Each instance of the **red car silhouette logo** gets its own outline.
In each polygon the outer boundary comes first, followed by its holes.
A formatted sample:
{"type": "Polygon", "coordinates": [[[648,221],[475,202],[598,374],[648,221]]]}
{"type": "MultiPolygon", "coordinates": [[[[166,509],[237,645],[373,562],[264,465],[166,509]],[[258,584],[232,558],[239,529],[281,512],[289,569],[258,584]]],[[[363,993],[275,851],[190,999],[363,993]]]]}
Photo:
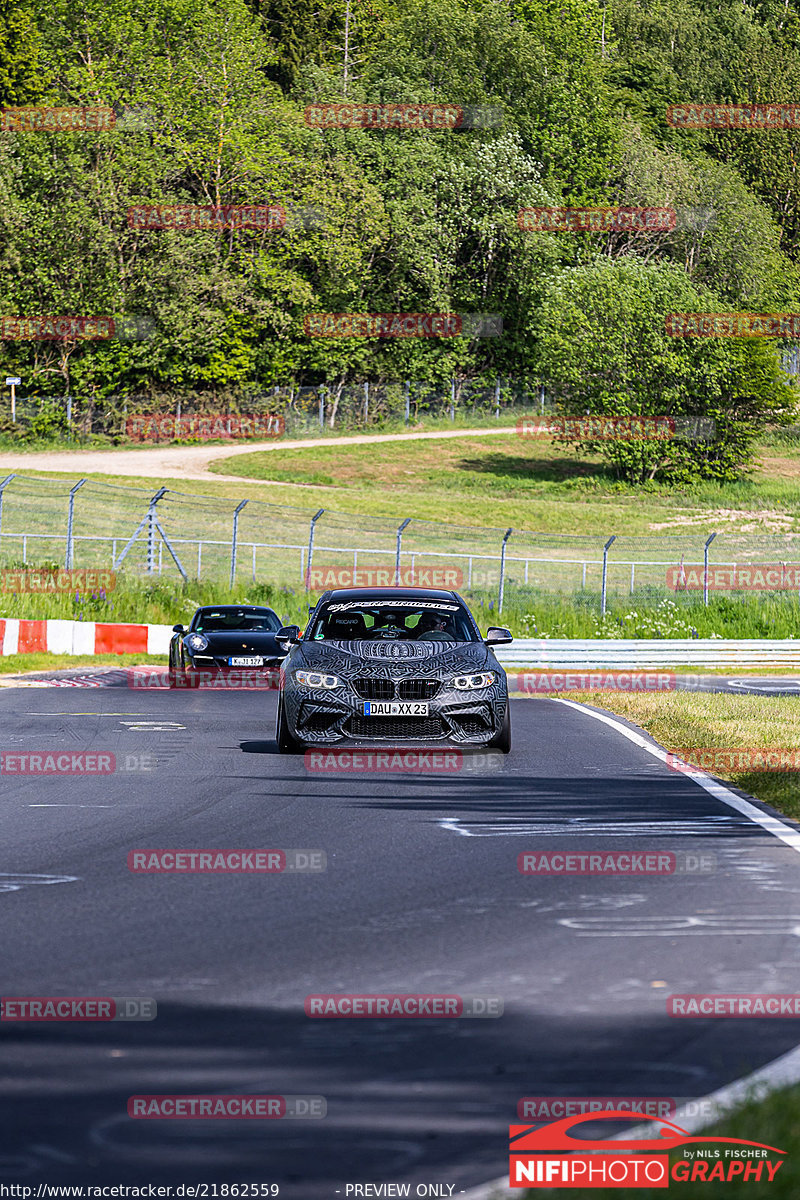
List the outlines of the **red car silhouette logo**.
{"type": "Polygon", "coordinates": [[[544,1126],[510,1125],[510,1153],[515,1154],[601,1150],[616,1153],[623,1150],[664,1152],[687,1143],[710,1142],[751,1146],[783,1155],[785,1151],[760,1143],[744,1139],[722,1137],[715,1135],[693,1136],[676,1124],[663,1120],[658,1121],[659,1130],[656,1138],[625,1140],[588,1139],[572,1136],[572,1128],[595,1121],[621,1120],[642,1122],[640,1116],[627,1111],[610,1110],[590,1115],[582,1114],[564,1118],[544,1126]]]}

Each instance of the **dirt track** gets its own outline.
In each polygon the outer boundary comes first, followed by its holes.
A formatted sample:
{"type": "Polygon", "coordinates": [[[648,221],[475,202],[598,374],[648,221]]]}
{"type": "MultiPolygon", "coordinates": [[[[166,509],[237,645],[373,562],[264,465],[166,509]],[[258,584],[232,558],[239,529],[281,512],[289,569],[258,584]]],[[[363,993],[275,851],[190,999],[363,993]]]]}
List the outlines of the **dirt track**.
{"type": "Polygon", "coordinates": [[[74,450],[21,453],[0,451],[0,472],[62,472],[87,476],[96,474],[198,480],[243,478],[209,471],[210,463],[245,454],[265,451],[278,453],[282,450],[365,443],[374,443],[415,439],[435,439],[489,436],[513,432],[512,428],[461,429],[450,431],[331,437],[318,439],[253,441],[237,445],[144,447],[130,450],[74,450]]]}

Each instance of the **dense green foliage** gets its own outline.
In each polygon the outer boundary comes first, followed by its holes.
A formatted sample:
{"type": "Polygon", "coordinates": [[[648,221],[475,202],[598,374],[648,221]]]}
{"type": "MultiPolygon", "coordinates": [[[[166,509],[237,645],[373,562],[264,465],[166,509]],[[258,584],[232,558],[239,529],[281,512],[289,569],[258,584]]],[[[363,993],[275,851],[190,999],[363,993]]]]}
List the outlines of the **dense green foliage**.
{"type": "Polygon", "coordinates": [[[102,132],[0,132],[0,314],[146,314],[156,335],[136,342],[1,342],[4,371],[23,376],[26,395],[71,393],[102,403],[104,396],[250,392],[285,383],[342,385],[345,380],[541,378],[568,411],[712,415],[722,436],[697,453],[685,444],[602,447],[623,478],[732,478],[748,458],[752,429],[787,420],[795,401],[780,372],[780,343],[666,337],[663,318],[674,309],[800,311],[800,182],[795,164],[800,131],[689,131],[671,128],[664,115],[670,102],[785,100],[800,97],[800,16],[790,4],[688,3],[684,0],[516,0],[323,0],[122,0],[110,8],[100,0],[0,0],[0,102],[8,104],[111,105],[125,113],[115,129],[102,132]],[[317,311],[501,313],[503,337],[310,339],[303,331],[303,315],[317,311]],[[435,103],[492,107],[501,123],[457,131],[312,128],[303,117],[307,104],[343,101],[435,103]],[[535,204],[674,206],[680,219],[670,232],[555,234],[522,231],[516,213],[535,204]],[[287,229],[158,230],[128,227],[131,205],[282,203],[291,215],[287,229]]]}

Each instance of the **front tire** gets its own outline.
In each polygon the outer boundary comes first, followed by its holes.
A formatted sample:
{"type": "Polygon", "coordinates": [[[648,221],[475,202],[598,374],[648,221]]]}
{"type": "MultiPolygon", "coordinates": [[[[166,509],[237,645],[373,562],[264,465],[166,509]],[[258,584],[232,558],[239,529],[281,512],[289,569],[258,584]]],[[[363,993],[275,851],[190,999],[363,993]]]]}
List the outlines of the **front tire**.
{"type": "Polygon", "coordinates": [[[498,750],[507,755],[511,749],[511,733],[510,702],[507,701],[505,713],[501,726],[497,733],[488,744],[489,748],[498,750]]]}
{"type": "Polygon", "coordinates": [[[281,754],[298,754],[303,752],[303,747],[290,733],[287,723],[282,693],[278,702],[276,738],[278,749],[281,754]]]}

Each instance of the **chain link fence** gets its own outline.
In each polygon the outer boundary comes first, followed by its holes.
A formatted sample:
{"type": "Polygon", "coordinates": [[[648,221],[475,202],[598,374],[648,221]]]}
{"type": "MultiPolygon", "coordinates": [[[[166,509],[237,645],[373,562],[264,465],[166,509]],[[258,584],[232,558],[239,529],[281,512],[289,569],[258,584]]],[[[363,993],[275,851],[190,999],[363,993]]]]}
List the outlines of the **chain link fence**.
{"type": "MultiPolygon", "coordinates": [[[[411,425],[425,417],[482,422],[546,410],[542,387],[534,382],[496,377],[490,380],[452,379],[443,383],[407,380],[348,382],[343,380],[318,386],[278,386],[268,389],[244,388],[223,391],[218,394],[198,393],[110,396],[99,400],[69,395],[27,397],[17,393],[13,418],[8,394],[0,406],[0,431],[29,431],[43,437],[63,435],[75,443],[98,436],[127,441],[139,414],[179,419],[194,416],[280,416],[290,437],[317,436],[328,429],[343,432],[366,429],[390,423],[411,425]]],[[[149,431],[147,440],[172,440],[176,427],[166,422],[162,431],[149,431]]]]}
{"type": "Polygon", "coordinates": [[[509,602],[557,596],[603,610],[612,598],[652,605],[667,597],[693,602],[716,594],[767,591],[796,597],[800,592],[800,534],[751,534],[694,530],[662,536],[562,535],[378,517],[181,493],[164,488],[150,490],[96,482],[9,475],[0,481],[0,566],[104,567],[152,579],[161,576],[226,584],[256,582],[317,594],[326,587],[401,584],[451,587],[500,609],[509,602]]]}

